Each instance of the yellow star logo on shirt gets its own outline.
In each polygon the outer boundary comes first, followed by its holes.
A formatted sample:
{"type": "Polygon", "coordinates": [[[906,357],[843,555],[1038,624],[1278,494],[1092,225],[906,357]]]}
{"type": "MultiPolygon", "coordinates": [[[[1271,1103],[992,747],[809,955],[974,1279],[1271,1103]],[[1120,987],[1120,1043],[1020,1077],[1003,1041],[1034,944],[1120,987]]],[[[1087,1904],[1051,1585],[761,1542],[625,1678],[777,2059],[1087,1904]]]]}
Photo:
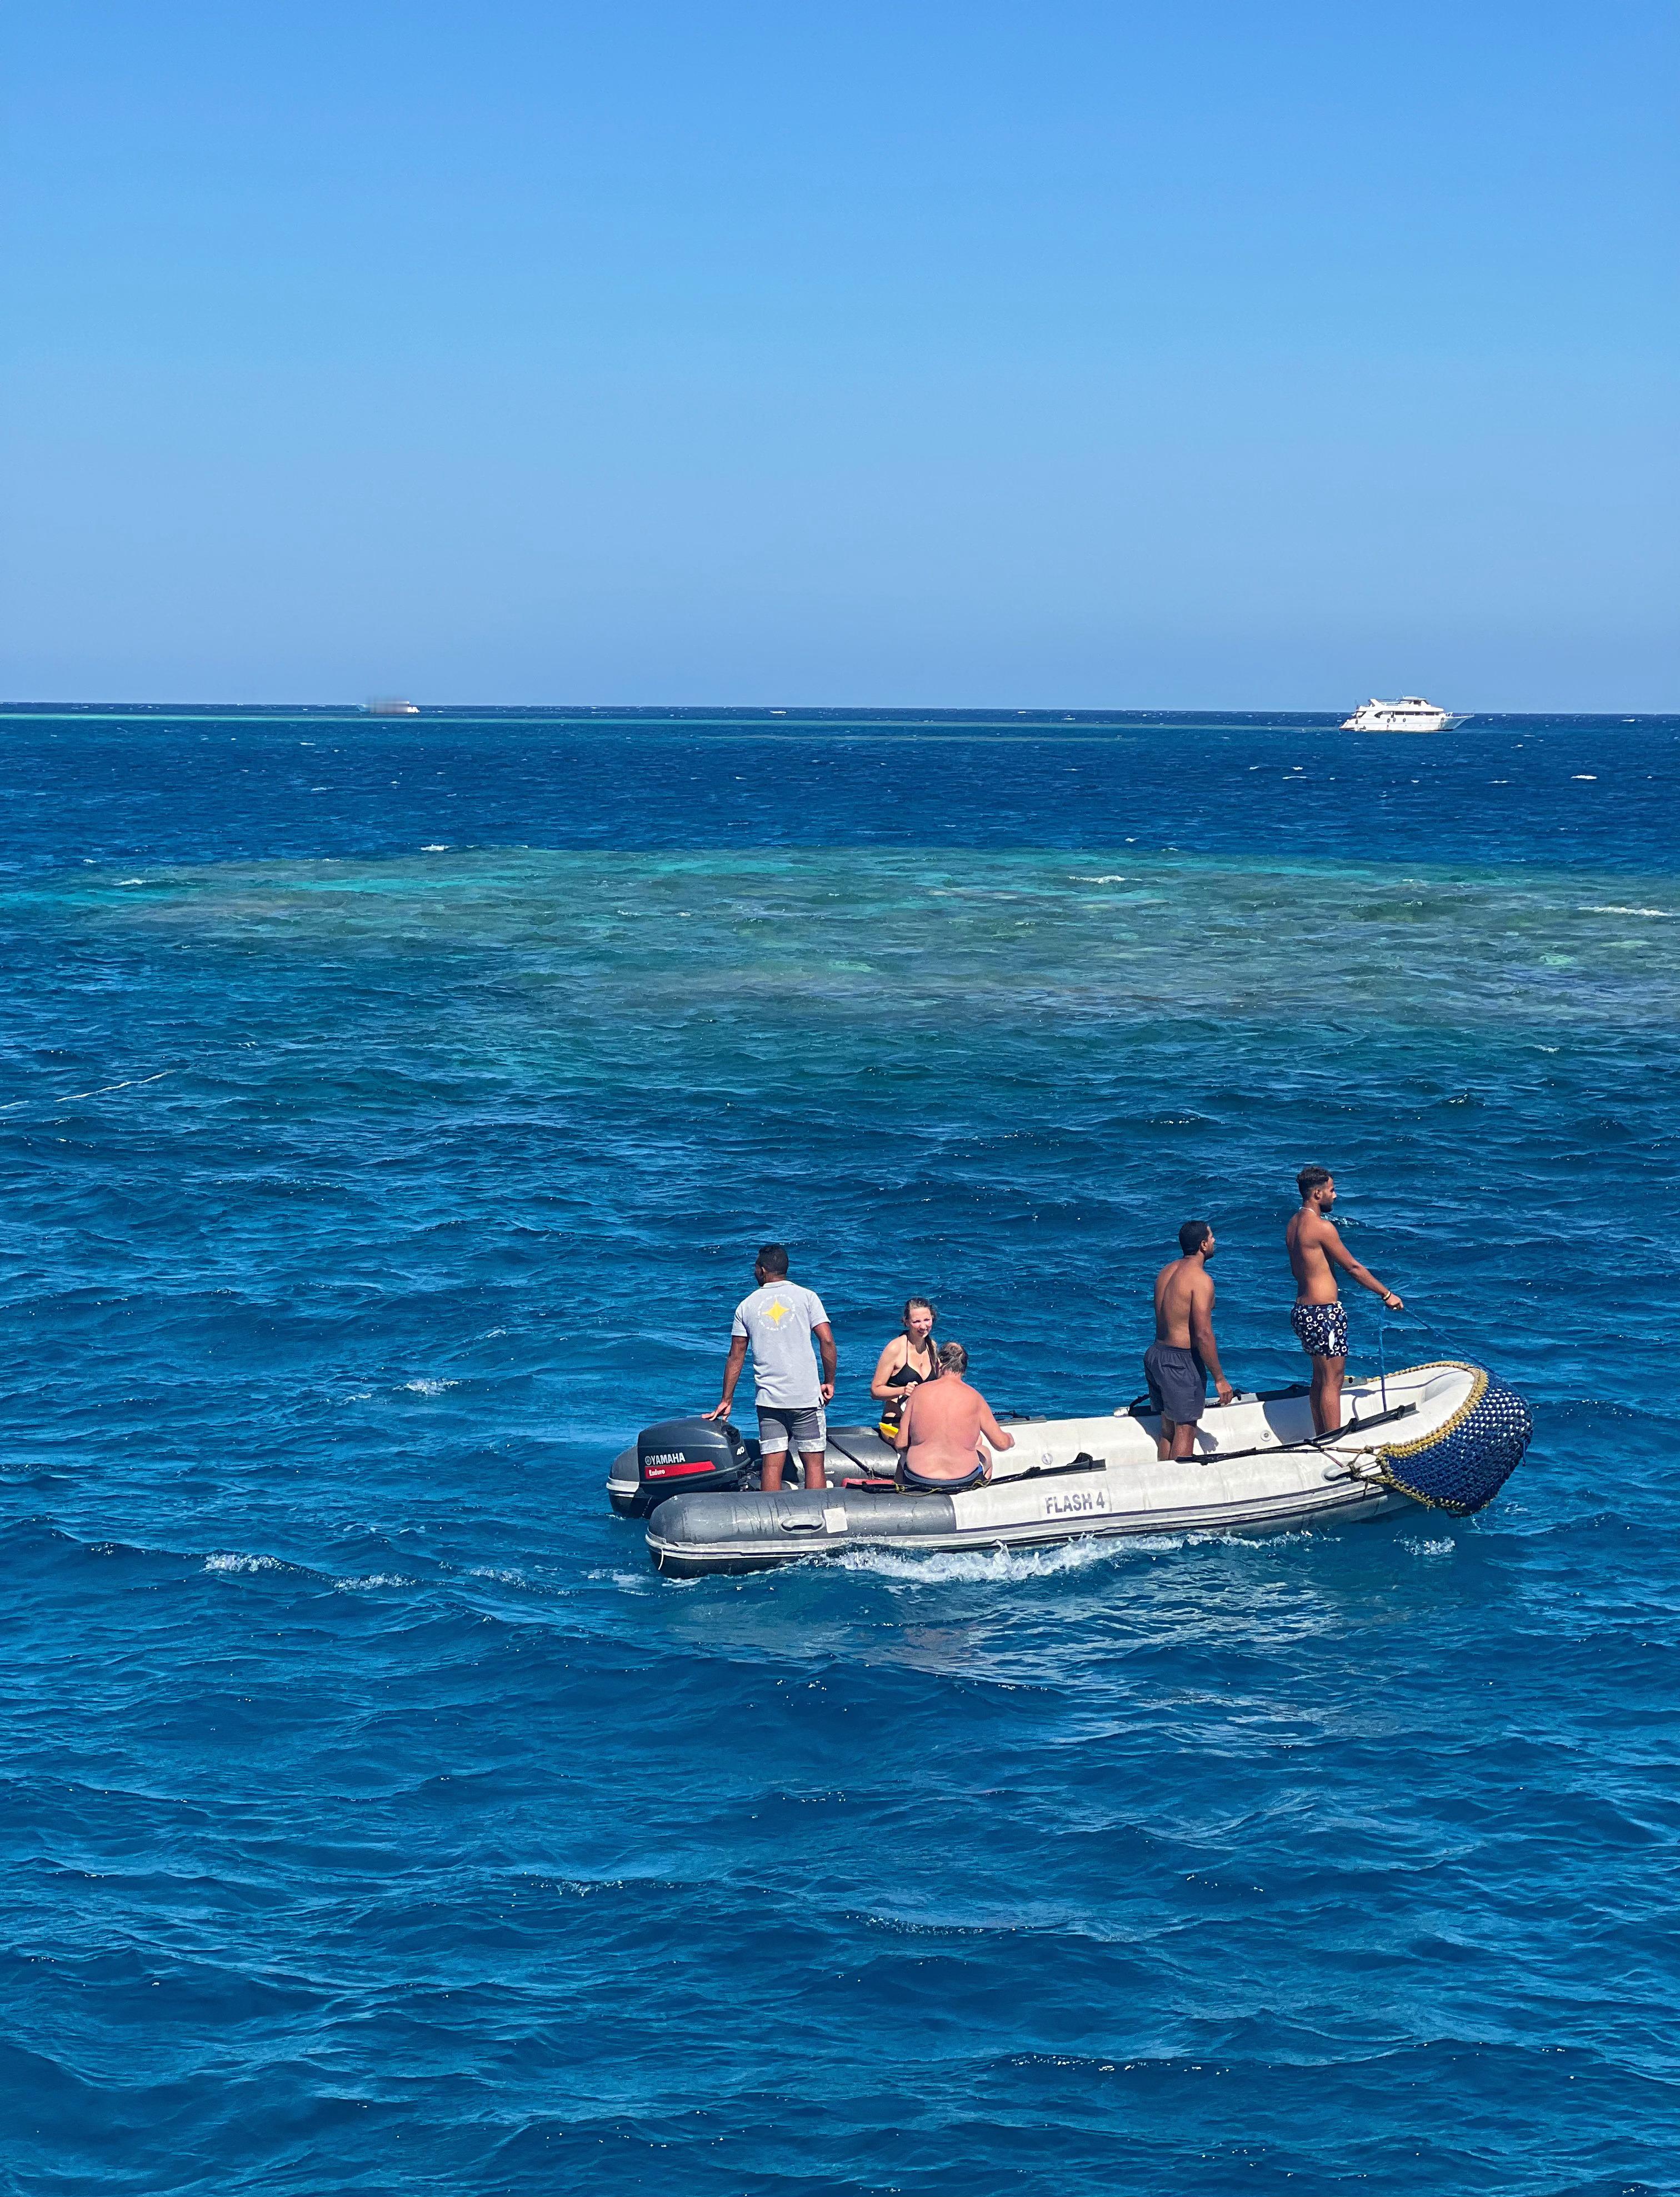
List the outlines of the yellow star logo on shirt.
{"type": "Polygon", "coordinates": [[[777,1327],[787,1318],[791,1316],[791,1307],[778,1299],[765,1307],[764,1317],[773,1326],[777,1327]]]}

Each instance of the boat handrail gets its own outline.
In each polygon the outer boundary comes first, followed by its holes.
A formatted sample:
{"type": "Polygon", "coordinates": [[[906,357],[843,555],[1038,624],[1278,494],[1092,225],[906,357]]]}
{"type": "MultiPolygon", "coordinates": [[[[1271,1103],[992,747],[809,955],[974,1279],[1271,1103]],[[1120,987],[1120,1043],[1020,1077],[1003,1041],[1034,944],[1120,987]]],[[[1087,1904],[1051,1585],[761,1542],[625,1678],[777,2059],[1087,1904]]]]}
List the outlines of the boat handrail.
{"type": "Polygon", "coordinates": [[[1068,1464],[1058,1465],[1037,1465],[1021,1471],[1006,1474],[994,1474],[988,1484],[993,1487],[1041,1476],[1052,1476],[1109,1469],[1106,1458],[1093,1458],[1087,1452],[1082,1452],[1068,1464]]]}

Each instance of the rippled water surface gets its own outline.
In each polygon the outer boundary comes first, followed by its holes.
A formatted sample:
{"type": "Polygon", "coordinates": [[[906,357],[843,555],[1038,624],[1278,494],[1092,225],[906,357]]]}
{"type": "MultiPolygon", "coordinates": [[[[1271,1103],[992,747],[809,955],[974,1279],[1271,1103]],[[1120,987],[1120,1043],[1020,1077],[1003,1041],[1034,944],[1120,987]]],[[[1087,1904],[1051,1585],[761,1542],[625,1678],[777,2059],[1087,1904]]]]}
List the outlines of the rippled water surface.
{"type": "Polygon", "coordinates": [[[33,2191],[866,2192],[1648,2192],[1677,2188],[1676,1328],[1680,723],[1487,719],[1434,740],[1350,740],[1316,721],[428,718],[409,723],[160,711],[0,718],[9,1412],[3,1452],[5,2189],[33,2191]],[[1189,1213],[1214,1220],[1223,1354],[1245,1384],[1296,1377],[1280,1231],[1304,1160],[1335,1167],[1349,1241],[1409,1301],[1386,1331],[1354,1307],[1357,1364],[1452,1351],[1494,1365],[1535,1406],[1532,1457],[1491,1511],[1248,1541],[1205,1539],[918,1561],[883,1556],[743,1581],[663,1583],[602,1496],[605,1462],[648,1419],[710,1402],[756,1243],[782,1236],[836,1320],[844,1417],[862,1417],[868,1371],[907,1290],[931,1292],[994,1402],[1037,1411],[1104,1407],[1137,1391],[1150,1277],[1189,1213]]]}

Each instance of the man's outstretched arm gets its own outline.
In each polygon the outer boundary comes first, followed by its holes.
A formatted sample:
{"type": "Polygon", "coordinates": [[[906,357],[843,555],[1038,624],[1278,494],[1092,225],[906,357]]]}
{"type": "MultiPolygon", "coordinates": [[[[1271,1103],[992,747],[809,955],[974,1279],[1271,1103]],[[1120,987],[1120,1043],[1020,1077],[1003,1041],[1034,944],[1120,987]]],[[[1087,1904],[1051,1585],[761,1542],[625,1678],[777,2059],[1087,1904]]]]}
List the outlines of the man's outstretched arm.
{"type": "Polygon", "coordinates": [[[1361,1285],[1382,1297],[1391,1309],[1403,1309],[1403,1300],[1384,1284],[1348,1252],[1333,1224],[1326,1222],[1324,1248],[1329,1256],[1361,1285]]]}
{"type": "Polygon", "coordinates": [[[824,1405],[832,1400],[835,1388],[837,1366],[837,1349],[831,1324],[825,1321],[815,1325],[812,1330],[817,1341],[821,1359],[822,1379],[820,1393],[824,1405]]]}
{"type": "Polygon", "coordinates": [[[734,1391],[745,1360],[748,1342],[744,1336],[732,1338],[724,1375],[721,1401],[716,1408],[703,1416],[711,1420],[726,1419],[731,1409],[734,1391]]]}

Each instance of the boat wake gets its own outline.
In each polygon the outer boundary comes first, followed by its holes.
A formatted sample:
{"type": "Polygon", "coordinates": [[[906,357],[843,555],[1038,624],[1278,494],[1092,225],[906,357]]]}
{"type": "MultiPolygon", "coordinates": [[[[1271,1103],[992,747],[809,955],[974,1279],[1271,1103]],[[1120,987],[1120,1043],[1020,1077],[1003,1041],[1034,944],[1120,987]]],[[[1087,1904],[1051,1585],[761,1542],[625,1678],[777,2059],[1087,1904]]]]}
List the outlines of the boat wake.
{"type": "Polygon", "coordinates": [[[1129,1559],[1152,1558],[1202,1546],[1237,1549],[1254,1553],[1314,1538],[1306,1531],[1273,1533],[1262,1541],[1250,1536],[1217,1531],[1083,1538],[1044,1547],[932,1552],[920,1556],[869,1546],[847,1551],[831,1561],[836,1568],[876,1576],[890,1585],[924,1587],[958,1583],[991,1584],[1043,1579],[1082,1572],[1096,1567],[1118,1568],[1129,1559]]]}

